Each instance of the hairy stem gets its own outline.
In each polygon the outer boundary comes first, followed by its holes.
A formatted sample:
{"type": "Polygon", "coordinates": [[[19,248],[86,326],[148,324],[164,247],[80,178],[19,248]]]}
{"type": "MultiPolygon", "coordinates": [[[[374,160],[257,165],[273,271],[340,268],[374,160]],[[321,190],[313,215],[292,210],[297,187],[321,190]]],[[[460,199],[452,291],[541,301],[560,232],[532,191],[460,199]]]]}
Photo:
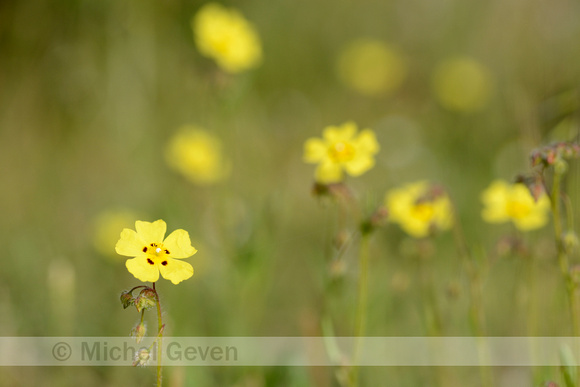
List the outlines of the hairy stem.
{"type": "Polygon", "coordinates": [[[351,379],[351,386],[355,387],[358,386],[358,371],[359,367],[356,365],[360,359],[360,355],[362,346],[362,340],[365,334],[367,305],[368,301],[368,288],[369,254],[368,248],[369,240],[369,235],[365,233],[362,234],[359,256],[359,275],[357,301],[357,306],[355,318],[355,347],[353,361],[354,364],[351,379]]]}
{"type": "Polygon", "coordinates": [[[156,300],[157,307],[158,323],[157,353],[157,387],[162,387],[162,364],[161,366],[162,358],[162,342],[163,330],[164,326],[163,326],[161,309],[160,300],[156,288],[155,281],[153,284],[153,288],[156,300]]]}
{"type": "MultiPolygon", "coordinates": [[[[453,231],[455,243],[459,254],[466,272],[469,278],[469,295],[470,299],[469,316],[471,323],[472,332],[477,336],[482,337],[486,337],[485,318],[483,303],[482,279],[481,278],[480,267],[473,257],[469,249],[457,215],[455,215],[453,231]]],[[[491,387],[493,384],[493,377],[488,367],[480,367],[480,376],[483,387],[491,387]]]]}
{"type": "MultiPolygon", "coordinates": [[[[578,285],[572,275],[568,255],[563,236],[561,206],[562,193],[561,192],[561,181],[563,173],[554,167],[554,173],[551,197],[551,206],[553,218],[555,238],[558,257],[558,261],[563,278],[565,282],[565,286],[567,291],[572,321],[572,332],[575,337],[580,336],[580,299],[578,291],[578,285]]],[[[580,382],[580,368],[576,367],[576,385],[578,386],[580,382]]],[[[567,211],[570,218],[571,209],[569,205],[567,211]]],[[[572,222],[569,218],[567,222],[572,222]]]]}

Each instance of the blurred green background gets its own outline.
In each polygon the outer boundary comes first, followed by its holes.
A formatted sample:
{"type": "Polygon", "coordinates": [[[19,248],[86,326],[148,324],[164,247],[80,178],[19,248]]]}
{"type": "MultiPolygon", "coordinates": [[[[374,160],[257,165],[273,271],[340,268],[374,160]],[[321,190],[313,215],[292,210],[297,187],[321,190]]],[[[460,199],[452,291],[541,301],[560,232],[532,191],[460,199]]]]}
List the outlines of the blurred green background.
{"type": "MultiPolygon", "coordinates": [[[[140,317],[133,309],[123,310],[118,298],[121,291],[139,285],[111,246],[94,246],[101,214],[128,211],[141,220],[165,219],[169,230],[185,228],[199,252],[189,260],[197,273],[176,287],[165,279],[158,282],[170,336],[319,336],[323,305],[329,305],[337,336],[352,336],[357,273],[357,240],[345,250],[343,277],[334,281],[331,297],[325,290],[329,277],[328,254],[331,237],[342,230],[352,234],[359,219],[349,218],[344,229],[337,224],[337,205],[311,196],[314,167],[301,161],[305,139],[320,136],[323,128],[350,120],[375,131],[381,147],[376,166],[362,177],[347,179],[365,215],[381,204],[387,189],[422,178],[444,184],[455,203],[470,249],[490,267],[482,285],[488,336],[565,336],[571,334],[567,300],[557,265],[551,226],[520,236],[508,225],[489,225],[482,222],[479,194],[495,178],[513,179],[517,173],[529,172],[528,152],[550,141],[575,139],[578,128],[580,65],[580,4],[566,0],[410,1],[230,1],[222,4],[236,7],[254,24],[262,40],[264,61],[257,69],[231,76],[197,52],[189,20],[204,3],[180,0],[149,1],[29,0],[0,2],[0,229],[5,250],[0,271],[0,333],[4,336],[127,336],[140,317]],[[362,96],[337,77],[337,59],[347,43],[360,38],[373,38],[395,47],[404,60],[407,75],[396,89],[374,96],[362,96]],[[168,167],[164,157],[165,145],[180,126],[196,124],[221,139],[231,170],[228,179],[210,186],[196,186],[168,167]],[[454,111],[442,105],[433,90],[433,75],[440,63],[454,56],[470,57],[490,71],[491,92],[483,107],[474,111],[454,111]],[[528,251],[523,255],[497,245],[516,235],[528,251]]],[[[430,334],[421,266],[429,273],[429,284],[438,301],[443,336],[470,336],[468,283],[450,232],[424,243],[412,240],[392,224],[372,235],[368,336],[421,336],[430,334]],[[418,258],[426,248],[427,260],[418,258]]],[[[164,382],[168,386],[335,386],[334,369],[283,368],[167,367],[164,382]]],[[[1,368],[0,386],[63,385],[106,386],[154,384],[154,370],[117,367],[1,368]]],[[[366,386],[479,386],[478,369],[447,369],[442,384],[437,368],[367,368],[360,373],[366,386]]],[[[557,369],[504,368],[492,370],[496,386],[538,386],[549,380],[562,381],[557,369]]],[[[567,187],[573,204],[578,204],[576,164],[572,164],[567,187]]],[[[148,312],[149,328],[156,326],[154,312],[148,312]]]]}

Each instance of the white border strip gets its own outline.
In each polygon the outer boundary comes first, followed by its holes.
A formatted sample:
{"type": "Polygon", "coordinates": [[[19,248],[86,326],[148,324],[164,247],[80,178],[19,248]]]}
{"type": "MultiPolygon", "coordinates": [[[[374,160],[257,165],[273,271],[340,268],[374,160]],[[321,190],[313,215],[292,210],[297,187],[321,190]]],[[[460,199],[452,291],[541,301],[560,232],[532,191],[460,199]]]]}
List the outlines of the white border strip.
{"type": "MultiPolygon", "coordinates": [[[[364,337],[357,341],[354,337],[162,337],[162,365],[167,366],[330,366],[341,365],[364,366],[580,366],[580,337],[364,337]],[[352,357],[354,345],[359,345],[359,355],[356,359],[352,357]],[[332,349],[330,355],[326,348],[332,349]]],[[[133,338],[115,337],[0,337],[0,366],[130,366],[136,364],[136,358],[142,349],[148,349],[149,357],[145,356],[139,365],[156,365],[157,350],[155,338],[145,338],[138,345],[133,338]]]]}

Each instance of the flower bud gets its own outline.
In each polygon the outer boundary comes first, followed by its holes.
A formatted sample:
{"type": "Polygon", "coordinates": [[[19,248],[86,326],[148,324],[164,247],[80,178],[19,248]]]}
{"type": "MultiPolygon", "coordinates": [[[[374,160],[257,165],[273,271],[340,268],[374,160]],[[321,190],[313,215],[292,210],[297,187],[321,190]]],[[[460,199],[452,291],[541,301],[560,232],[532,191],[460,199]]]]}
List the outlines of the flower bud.
{"type": "Polygon", "coordinates": [[[123,291],[120,297],[120,299],[122,304],[124,308],[125,309],[134,303],[135,299],[133,297],[130,292],[123,291]]]}
{"type": "Polygon", "coordinates": [[[388,216],[388,209],[384,206],[380,206],[370,217],[361,224],[361,232],[364,234],[369,234],[377,228],[385,224],[388,216]]]}
{"type": "Polygon", "coordinates": [[[570,268],[570,278],[575,286],[578,286],[580,283],[580,265],[574,265],[574,266],[570,268]]]}
{"type": "Polygon", "coordinates": [[[342,200],[346,202],[352,201],[354,198],[352,191],[348,187],[348,186],[341,182],[324,184],[316,182],[312,188],[312,195],[319,197],[329,197],[338,200],[342,200]]]}
{"type": "Polygon", "coordinates": [[[541,165],[547,167],[558,164],[562,159],[572,159],[580,157],[580,144],[569,142],[561,142],[557,143],[554,143],[544,147],[534,150],[531,155],[532,166],[541,165]]]}
{"type": "Polygon", "coordinates": [[[146,333],[146,327],[143,321],[141,321],[137,326],[132,329],[131,334],[132,337],[135,337],[137,343],[141,342],[146,333]]]}
{"type": "Polygon", "coordinates": [[[142,348],[135,354],[133,366],[146,366],[151,357],[149,350],[144,348],[142,348]]]}
{"type": "Polygon", "coordinates": [[[568,163],[562,158],[557,158],[554,163],[554,169],[557,174],[563,174],[567,171],[568,167],[568,163]]]}
{"type": "Polygon", "coordinates": [[[580,246],[580,241],[577,235],[574,231],[567,231],[563,234],[562,239],[563,245],[567,252],[571,252],[578,248],[579,244],[580,246]]]}
{"type": "Polygon", "coordinates": [[[134,303],[139,313],[144,309],[146,310],[156,305],[156,300],[155,293],[151,288],[147,288],[140,292],[139,296],[134,300],[134,303]]]}
{"type": "Polygon", "coordinates": [[[345,275],[347,270],[346,263],[343,259],[337,258],[339,259],[333,259],[330,264],[329,267],[329,272],[330,278],[334,280],[338,280],[343,279],[345,275]]]}

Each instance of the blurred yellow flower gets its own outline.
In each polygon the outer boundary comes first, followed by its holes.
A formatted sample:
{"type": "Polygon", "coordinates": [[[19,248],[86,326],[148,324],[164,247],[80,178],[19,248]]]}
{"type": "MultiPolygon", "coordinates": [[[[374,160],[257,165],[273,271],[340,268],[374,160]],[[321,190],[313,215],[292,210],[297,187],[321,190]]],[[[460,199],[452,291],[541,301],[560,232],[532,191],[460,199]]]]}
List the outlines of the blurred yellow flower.
{"type": "Polygon", "coordinates": [[[346,46],[344,48],[339,55],[337,65],[337,71],[339,78],[344,84],[362,94],[371,96],[394,91],[402,83],[406,76],[407,70],[403,59],[396,49],[380,41],[371,39],[361,39],[352,42],[346,46]]]}
{"type": "Polygon", "coordinates": [[[165,153],[167,163],[177,171],[181,173],[192,182],[199,185],[209,185],[220,181],[224,179],[228,176],[230,168],[228,163],[224,159],[221,143],[219,139],[207,132],[195,126],[188,125],[180,128],[168,143],[165,153]]]}
{"type": "Polygon", "coordinates": [[[198,251],[191,244],[189,235],[185,230],[179,229],[172,232],[165,240],[166,224],[162,219],[154,222],[135,221],[135,230],[124,228],[115,247],[117,254],[136,258],[126,260],[127,270],[138,279],[144,282],[157,282],[160,273],[165,278],[176,284],[191,277],[194,272],[193,267],[188,263],[179,260],[193,255],[198,251]]]}
{"type": "Polygon", "coordinates": [[[223,70],[230,73],[238,73],[258,66],[262,58],[262,50],[260,38],[253,24],[244,18],[240,12],[234,9],[229,9],[217,3],[208,3],[201,8],[192,19],[191,24],[194,33],[196,44],[201,54],[214,59],[223,70]]]}
{"type": "Polygon", "coordinates": [[[494,87],[492,74],[485,66],[470,58],[464,57],[459,57],[447,60],[437,67],[433,75],[433,91],[436,97],[442,106],[452,111],[465,112],[473,112],[479,110],[485,106],[490,98],[494,87]]]}
{"type": "Polygon", "coordinates": [[[548,221],[550,209],[550,198],[544,193],[535,201],[529,190],[524,184],[520,183],[511,184],[501,180],[496,180],[482,193],[481,198],[485,208],[482,211],[482,216],[485,221],[491,223],[501,223],[512,221],[518,230],[527,231],[543,227],[548,221]]]}
{"type": "Polygon", "coordinates": [[[100,213],[95,219],[93,225],[93,244],[96,250],[104,256],[110,257],[115,256],[112,252],[112,246],[114,246],[118,239],[119,235],[119,230],[133,225],[138,216],[130,210],[111,210],[100,213]]]}
{"type": "Polygon", "coordinates": [[[319,164],[315,173],[316,181],[323,184],[335,183],[343,180],[343,171],[352,176],[357,176],[361,175],[373,167],[375,163],[374,156],[379,150],[379,145],[372,130],[364,129],[357,136],[357,125],[353,122],[347,122],[340,126],[329,126],[324,129],[322,138],[311,138],[305,141],[303,158],[305,162],[319,164]]]}
{"type": "Polygon", "coordinates": [[[399,188],[393,189],[387,192],[385,200],[387,208],[389,212],[389,220],[400,225],[403,230],[413,237],[418,238],[429,236],[435,231],[443,231],[449,229],[453,224],[453,211],[451,203],[447,194],[439,187],[432,185],[425,181],[418,181],[420,182],[411,183],[399,188]]]}

